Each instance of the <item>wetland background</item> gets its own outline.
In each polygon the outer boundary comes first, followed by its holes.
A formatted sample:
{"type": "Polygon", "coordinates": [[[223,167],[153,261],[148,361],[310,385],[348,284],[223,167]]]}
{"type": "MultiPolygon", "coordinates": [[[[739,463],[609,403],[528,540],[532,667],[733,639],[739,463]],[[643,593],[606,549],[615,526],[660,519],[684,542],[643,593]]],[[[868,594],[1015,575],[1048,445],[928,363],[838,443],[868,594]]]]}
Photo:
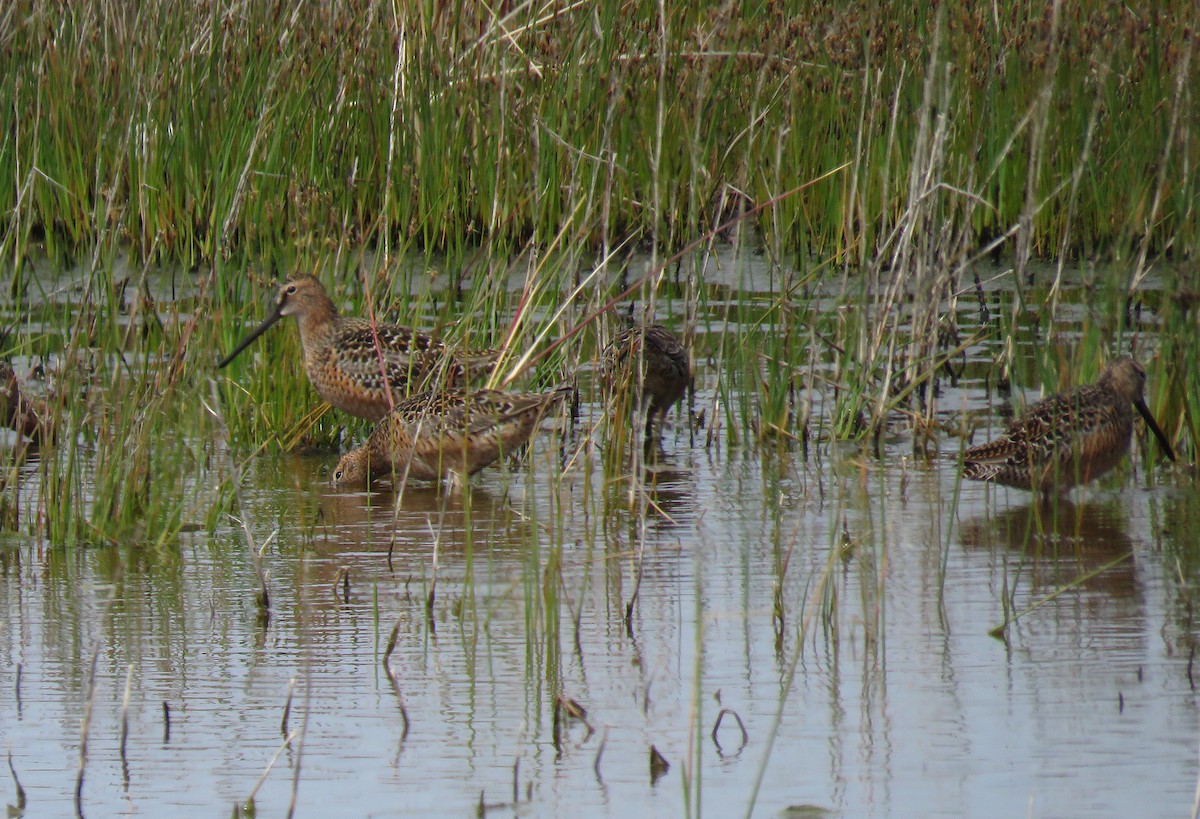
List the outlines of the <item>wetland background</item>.
{"type": "Polygon", "coordinates": [[[4,451],[0,734],[10,752],[10,805],[37,814],[187,811],[375,815],[479,812],[847,815],[1178,815],[1191,809],[1198,775],[1194,603],[1197,591],[1197,198],[1196,9],[1132,3],[914,9],[902,4],[671,8],[660,2],[452,8],[433,4],[47,4],[17,0],[0,9],[0,101],[10,114],[0,145],[4,353],[54,433],[31,448],[14,436],[4,451]],[[497,380],[524,388],[577,376],[582,402],[518,462],[481,473],[468,493],[330,493],[327,470],[368,428],[321,407],[304,377],[293,327],[276,328],[226,372],[212,366],[266,312],[276,281],[294,271],[318,273],[344,311],[435,330],[458,343],[510,349],[497,380]],[[1039,512],[1025,494],[960,483],[957,454],[1040,394],[1094,379],[1107,358],[1131,350],[1149,371],[1148,402],[1181,456],[1172,467],[1141,443],[1117,473],[1039,512]],[[631,301],[675,330],[692,350],[697,384],[654,448],[643,453],[636,420],[610,410],[595,380],[598,351],[631,301]]]}

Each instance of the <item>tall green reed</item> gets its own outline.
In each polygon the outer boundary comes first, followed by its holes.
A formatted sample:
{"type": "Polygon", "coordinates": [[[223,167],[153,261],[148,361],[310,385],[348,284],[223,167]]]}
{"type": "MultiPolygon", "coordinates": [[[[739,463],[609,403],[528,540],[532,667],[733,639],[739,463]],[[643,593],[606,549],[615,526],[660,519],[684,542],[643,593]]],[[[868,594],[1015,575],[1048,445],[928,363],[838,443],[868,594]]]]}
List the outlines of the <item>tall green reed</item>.
{"type": "Polygon", "coordinates": [[[280,13],[251,4],[88,6],[62,15],[24,0],[6,8],[0,101],[23,115],[0,150],[0,205],[9,216],[3,254],[17,259],[38,239],[55,254],[72,257],[101,239],[125,243],[139,256],[195,261],[232,253],[251,259],[290,239],[312,247],[341,238],[448,248],[470,236],[548,243],[582,200],[599,203],[580,232],[610,243],[635,232],[676,248],[743,202],[760,202],[851,158],[858,170],[841,184],[783,203],[754,220],[772,247],[864,264],[908,209],[903,192],[928,123],[918,116],[929,75],[942,75],[946,89],[936,113],[948,123],[942,184],[989,204],[965,214],[964,227],[976,243],[1020,227],[1021,253],[1123,254],[1136,241],[1139,255],[1196,249],[1192,218],[1195,111],[1184,94],[1198,71],[1189,40],[1196,11],[1076,9],[1068,26],[1057,11],[963,7],[943,12],[889,3],[868,10],[815,7],[791,15],[762,4],[735,12],[612,2],[555,12],[520,5],[499,18],[482,9],[440,11],[422,4],[395,9],[376,0],[280,13]]]}

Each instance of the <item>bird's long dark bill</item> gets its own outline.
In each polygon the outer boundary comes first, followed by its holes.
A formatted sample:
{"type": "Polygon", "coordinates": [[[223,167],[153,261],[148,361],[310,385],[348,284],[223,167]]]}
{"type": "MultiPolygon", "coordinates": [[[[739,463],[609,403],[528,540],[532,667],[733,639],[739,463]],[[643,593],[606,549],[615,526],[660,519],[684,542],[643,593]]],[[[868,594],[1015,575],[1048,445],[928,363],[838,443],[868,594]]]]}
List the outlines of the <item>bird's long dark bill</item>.
{"type": "Polygon", "coordinates": [[[239,344],[235,349],[217,364],[218,369],[223,368],[227,365],[235,358],[246,348],[278,321],[283,316],[277,307],[268,318],[239,344]]]}
{"type": "Polygon", "coordinates": [[[1134,404],[1143,418],[1156,437],[1164,452],[1171,461],[1175,461],[1175,456],[1167,438],[1156,422],[1145,403],[1140,401],[1134,404]]]}

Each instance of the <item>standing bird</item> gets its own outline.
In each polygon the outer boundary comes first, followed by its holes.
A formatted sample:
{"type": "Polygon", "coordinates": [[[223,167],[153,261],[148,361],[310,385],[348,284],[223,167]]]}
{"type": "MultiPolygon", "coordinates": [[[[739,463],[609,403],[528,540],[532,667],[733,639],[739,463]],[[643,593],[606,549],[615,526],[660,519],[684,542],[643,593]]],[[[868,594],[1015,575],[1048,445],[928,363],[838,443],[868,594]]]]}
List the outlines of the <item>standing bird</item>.
{"type": "Polygon", "coordinates": [[[1129,449],[1133,425],[1132,404],[1143,417],[1169,459],[1175,458],[1169,442],[1146,406],[1143,395],[1146,376],[1144,369],[1131,357],[1121,357],[1111,362],[1095,384],[1079,387],[1070,392],[1051,396],[1036,403],[1010,425],[1002,437],[965,451],[963,473],[965,477],[1048,494],[1053,490],[1064,490],[1087,483],[1103,475],[1119,463],[1129,449]]]}
{"type": "Polygon", "coordinates": [[[645,326],[635,324],[620,331],[603,351],[603,374],[613,389],[620,389],[633,384],[641,366],[642,378],[640,389],[642,406],[648,405],[645,432],[648,441],[651,436],[656,415],[662,421],[671,406],[681,400],[692,381],[692,374],[687,352],[677,337],[660,324],[645,326]]]}
{"type": "Polygon", "coordinates": [[[277,304],[269,317],[216,366],[221,369],[284,316],[297,316],[306,371],[311,383],[325,401],[351,415],[373,421],[381,420],[394,405],[416,390],[435,384],[442,386],[487,372],[499,357],[499,350],[451,350],[441,339],[412,329],[388,324],[374,324],[366,319],[341,317],[320,281],[309,274],[291,278],[280,287],[277,304]]]}
{"type": "Polygon", "coordinates": [[[554,405],[573,394],[575,388],[565,385],[544,393],[513,393],[490,389],[431,391],[414,396],[400,403],[377,426],[363,445],[343,456],[335,468],[332,478],[335,487],[365,486],[380,478],[395,476],[431,481],[446,479],[455,487],[461,487],[471,475],[528,441],[545,415],[554,405]]]}
{"type": "Polygon", "coordinates": [[[10,363],[5,360],[0,360],[0,425],[6,426],[37,443],[53,438],[54,429],[50,420],[52,414],[44,401],[32,398],[24,393],[10,363]]]}

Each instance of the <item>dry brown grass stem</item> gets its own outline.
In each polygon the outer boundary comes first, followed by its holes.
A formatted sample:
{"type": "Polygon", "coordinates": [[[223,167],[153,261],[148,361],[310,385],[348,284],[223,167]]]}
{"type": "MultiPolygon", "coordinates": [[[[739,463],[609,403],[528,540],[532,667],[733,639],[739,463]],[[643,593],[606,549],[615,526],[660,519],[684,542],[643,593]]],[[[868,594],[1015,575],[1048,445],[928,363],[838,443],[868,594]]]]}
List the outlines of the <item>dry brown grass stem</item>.
{"type": "Polygon", "coordinates": [[[80,740],[76,778],[74,793],[74,803],[76,815],[80,819],[84,816],[82,798],[86,766],[88,760],[90,727],[95,697],[95,679],[100,645],[98,641],[94,646],[90,660],[88,674],[86,680],[84,708],[80,729],[80,740]]]}
{"type": "Polygon", "coordinates": [[[128,785],[128,768],[126,751],[129,728],[129,711],[132,683],[135,667],[132,663],[128,666],[120,715],[120,729],[119,752],[123,767],[126,787],[128,785]]]}
{"type": "Polygon", "coordinates": [[[410,725],[408,716],[399,682],[390,665],[390,658],[395,650],[402,621],[398,619],[390,633],[381,662],[387,679],[397,699],[402,719],[402,731],[399,743],[401,748],[409,732],[410,725]]]}
{"type": "Polygon", "coordinates": [[[247,803],[253,802],[257,793],[282,754],[284,750],[291,746],[293,740],[300,736],[300,731],[297,730],[285,736],[253,787],[247,798],[247,803]]]}

